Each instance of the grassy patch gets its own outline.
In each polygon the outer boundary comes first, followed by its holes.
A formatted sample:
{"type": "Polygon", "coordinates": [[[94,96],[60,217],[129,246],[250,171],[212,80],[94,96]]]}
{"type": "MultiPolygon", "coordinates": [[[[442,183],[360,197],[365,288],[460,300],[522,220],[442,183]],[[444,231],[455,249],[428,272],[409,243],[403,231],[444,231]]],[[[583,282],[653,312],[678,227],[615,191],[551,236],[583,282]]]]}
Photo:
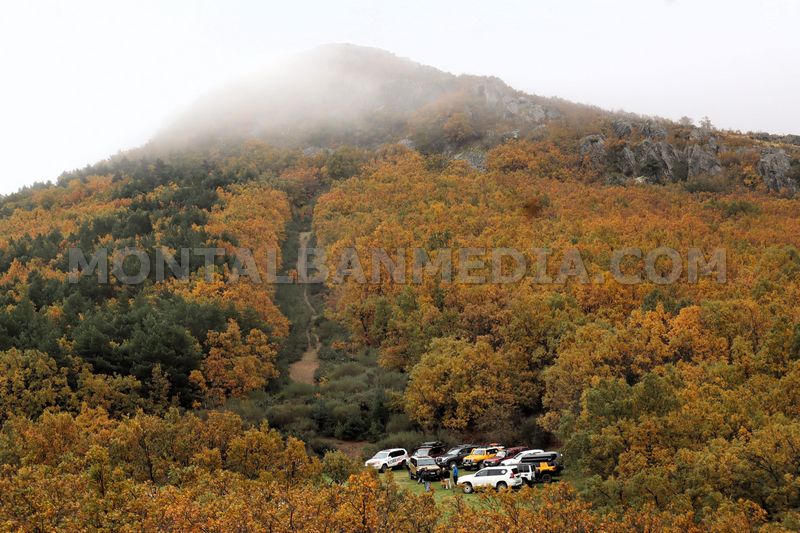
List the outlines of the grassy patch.
{"type": "MultiPolygon", "coordinates": [[[[452,488],[452,490],[442,489],[439,481],[431,482],[431,490],[437,503],[446,503],[454,501],[457,498],[464,498],[465,502],[474,507],[479,508],[485,506],[485,498],[482,498],[481,494],[486,493],[491,494],[495,491],[491,489],[480,489],[478,492],[470,494],[464,494],[461,487],[452,488]]],[[[424,484],[419,483],[415,480],[409,478],[406,470],[396,470],[391,472],[397,485],[403,490],[406,490],[416,494],[420,494],[424,493],[424,484]]],[[[529,490],[534,496],[541,490],[544,485],[540,484],[536,484],[529,488],[523,486],[520,490],[529,490]]],[[[475,472],[469,472],[470,475],[475,472]]]]}

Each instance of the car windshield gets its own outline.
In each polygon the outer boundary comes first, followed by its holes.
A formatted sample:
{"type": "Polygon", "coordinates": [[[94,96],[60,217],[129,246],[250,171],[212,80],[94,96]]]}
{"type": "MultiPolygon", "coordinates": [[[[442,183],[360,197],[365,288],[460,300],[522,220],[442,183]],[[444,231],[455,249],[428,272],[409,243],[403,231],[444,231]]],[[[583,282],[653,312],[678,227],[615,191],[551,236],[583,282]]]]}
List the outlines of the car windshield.
{"type": "Polygon", "coordinates": [[[418,450],[417,449],[416,455],[419,457],[424,457],[428,456],[431,450],[430,448],[422,448],[418,450]]]}
{"type": "Polygon", "coordinates": [[[462,448],[458,447],[454,447],[447,451],[447,455],[456,455],[460,452],[462,448]]]}
{"type": "Polygon", "coordinates": [[[436,465],[436,462],[431,458],[420,458],[417,462],[418,467],[419,466],[425,466],[436,465]]]}
{"type": "Polygon", "coordinates": [[[388,457],[388,452],[384,451],[383,451],[376,453],[373,458],[376,459],[382,459],[388,457]]]}
{"type": "Polygon", "coordinates": [[[473,450],[473,455],[485,455],[486,453],[486,449],[481,448],[473,450]]]}

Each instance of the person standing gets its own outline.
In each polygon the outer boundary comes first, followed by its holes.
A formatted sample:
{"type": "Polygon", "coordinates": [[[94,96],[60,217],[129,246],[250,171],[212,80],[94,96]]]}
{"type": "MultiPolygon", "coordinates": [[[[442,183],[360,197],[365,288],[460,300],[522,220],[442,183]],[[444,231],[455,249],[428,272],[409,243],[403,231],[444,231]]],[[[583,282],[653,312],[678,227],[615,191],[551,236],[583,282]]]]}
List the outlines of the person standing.
{"type": "Polygon", "coordinates": [[[451,488],[450,483],[450,472],[446,467],[442,469],[440,475],[441,484],[442,490],[446,490],[451,488]]]}
{"type": "Polygon", "coordinates": [[[456,463],[453,464],[452,473],[452,488],[458,487],[457,486],[458,477],[459,473],[458,468],[456,463]]]}

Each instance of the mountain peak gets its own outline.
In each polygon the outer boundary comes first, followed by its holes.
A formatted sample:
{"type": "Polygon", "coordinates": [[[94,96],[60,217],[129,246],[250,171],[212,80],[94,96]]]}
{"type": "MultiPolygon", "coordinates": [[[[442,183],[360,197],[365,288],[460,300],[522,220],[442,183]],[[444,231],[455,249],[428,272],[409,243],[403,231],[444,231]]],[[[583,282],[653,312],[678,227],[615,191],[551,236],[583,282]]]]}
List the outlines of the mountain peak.
{"type": "Polygon", "coordinates": [[[547,112],[540,108],[519,110],[536,103],[520,101],[521,95],[497,78],[455,75],[398,56],[385,50],[344,43],[334,43],[320,46],[296,55],[261,73],[235,82],[210,93],[198,101],[181,117],[158,134],[153,141],[154,146],[180,147],[189,144],[261,138],[277,144],[292,145],[352,143],[357,144],[374,144],[397,141],[409,135],[411,121],[428,119],[442,108],[472,116],[506,119],[516,114],[539,120],[546,118],[547,112]]]}

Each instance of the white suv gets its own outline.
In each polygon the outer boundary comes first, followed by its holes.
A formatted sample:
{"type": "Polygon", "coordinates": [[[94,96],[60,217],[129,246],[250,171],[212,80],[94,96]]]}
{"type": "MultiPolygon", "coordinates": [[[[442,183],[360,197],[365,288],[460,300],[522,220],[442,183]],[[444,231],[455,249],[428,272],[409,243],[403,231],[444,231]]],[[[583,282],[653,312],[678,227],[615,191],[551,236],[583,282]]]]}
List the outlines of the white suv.
{"type": "Polygon", "coordinates": [[[515,488],[519,487],[523,484],[523,480],[518,474],[517,466],[499,466],[497,467],[488,467],[481,470],[474,474],[459,477],[458,484],[463,487],[463,492],[469,494],[479,487],[490,487],[499,490],[509,487],[515,488]]]}
{"type": "Polygon", "coordinates": [[[370,459],[365,462],[365,466],[374,468],[378,470],[382,473],[389,469],[400,468],[405,467],[409,458],[406,450],[397,448],[398,449],[388,449],[379,451],[370,459]]]}
{"type": "Polygon", "coordinates": [[[526,450],[521,452],[510,458],[504,459],[500,464],[504,466],[511,465],[523,462],[524,458],[536,455],[543,453],[543,450],[537,449],[532,450],[526,450]]]}

